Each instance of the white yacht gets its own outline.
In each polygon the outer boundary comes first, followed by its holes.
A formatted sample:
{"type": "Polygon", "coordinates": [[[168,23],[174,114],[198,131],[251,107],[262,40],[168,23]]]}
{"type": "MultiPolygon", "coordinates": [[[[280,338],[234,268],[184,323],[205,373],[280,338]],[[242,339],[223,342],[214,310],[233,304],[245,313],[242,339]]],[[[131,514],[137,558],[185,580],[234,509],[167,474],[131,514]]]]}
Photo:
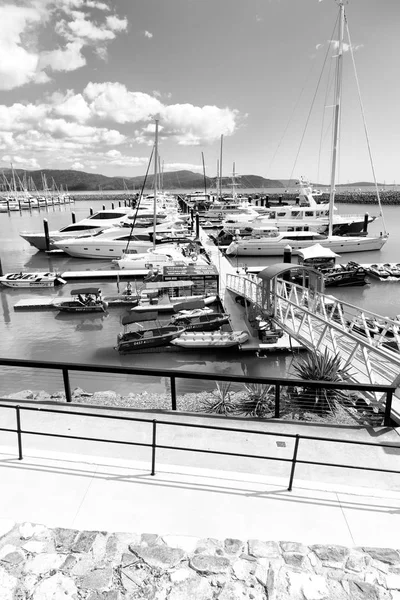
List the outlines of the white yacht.
{"type": "Polygon", "coordinates": [[[119,269],[148,269],[151,267],[154,269],[160,269],[166,266],[181,266],[199,264],[209,264],[206,258],[200,255],[196,252],[188,251],[183,247],[176,244],[171,245],[165,244],[150,249],[143,253],[138,253],[134,250],[128,248],[121,259],[112,261],[117,265],[119,269]]]}
{"type": "Polygon", "coordinates": [[[378,237],[356,236],[327,236],[313,232],[307,232],[303,231],[295,232],[281,232],[275,227],[270,227],[258,232],[254,230],[251,235],[245,238],[238,237],[238,239],[233,241],[226,250],[226,255],[239,256],[283,256],[284,247],[290,246],[294,255],[299,249],[303,249],[317,243],[340,254],[354,252],[380,250],[387,241],[387,235],[381,235],[378,237]]]}
{"type": "MultiPolygon", "coordinates": [[[[140,253],[145,252],[154,245],[152,239],[154,231],[154,227],[142,228],[135,228],[117,227],[105,230],[89,237],[79,238],[71,238],[56,241],[55,246],[71,256],[80,258],[103,259],[117,259],[122,257],[125,250],[128,248],[140,253]]],[[[159,234],[159,239],[168,235],[168,238],[178,238],[187,236],[187,229],[181,227],[177,224],[169,222],[165,222],[155,226],[156,235],[159,234]]]]}
{"type": "MultiPolygon", "coordinates": [[[[133,212],[131,208],[118,208],[98,211],[89,217],[55,230],[49,232],[50,242],[50,250],[56,249],[55,242],[66,238],[86,236],[92,235],[110,227],[114,227],[121,223],[131,223],[133,212]]],[[[40,232],[35,232],[21,231],[20,236],[30,244],[40,250],[46,250],[46,239],[44,231],[40,232]]]]}

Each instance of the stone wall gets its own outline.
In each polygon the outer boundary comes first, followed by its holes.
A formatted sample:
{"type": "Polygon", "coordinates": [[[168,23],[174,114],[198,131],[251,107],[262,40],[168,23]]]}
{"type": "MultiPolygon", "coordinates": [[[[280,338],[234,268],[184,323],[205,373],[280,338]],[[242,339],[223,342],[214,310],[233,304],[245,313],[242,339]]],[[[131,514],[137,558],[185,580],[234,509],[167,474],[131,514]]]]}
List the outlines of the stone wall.
{"type": "Polygon", "coordinates": [[[25,523],[6,526],[0,533],[0,600],[165,600],[400,600],[400,555],[398,550],[381,548],[351,548],[329,545],[304,545],[300,543],[253,540],[243,541],[235,539],[218,540],[148,534],[111,533],[57,528],[51,529],[41,525],[25,523]]]}

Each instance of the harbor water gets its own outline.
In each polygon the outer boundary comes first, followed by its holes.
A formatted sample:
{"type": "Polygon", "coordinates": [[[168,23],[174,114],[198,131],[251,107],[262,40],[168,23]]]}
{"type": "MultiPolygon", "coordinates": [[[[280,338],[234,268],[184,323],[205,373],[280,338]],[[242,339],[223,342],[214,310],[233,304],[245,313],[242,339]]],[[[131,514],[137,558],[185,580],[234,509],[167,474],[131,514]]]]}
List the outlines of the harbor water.
{"type": "MultiPolygon", "coordinates": [[[[127,309],[123,307],[109,309],[109,315],[100,314],[84,315],[58,313],[52,310],[15,312],[14,306],[18,300],[37,297],[69,296],[72,288],[71,283],[60,288],[38,289],[11,289],[0,286],[0,356],[4,358],[61,361],[77,364],[116,365],[193,371],[218,374],[226,374],[280,377],[294,376],[291,366],[294,356],[289,353],[272,353],[263,358],[245,354],[201,352],[157,353],[120,355],[114,348],[118,332],[122,329],[121,320],[127,309]]],[[[43,231],[43,220],[48,219],[50,231],[71,223],[73,211],[77,221],[88,216],[90,209],[99,210],[104,203],[108,209],[111,203],[100,198],[96,201],[80,199],[74,204],[0,214],[0,257],[4,273],[22,271],[54,271],[61,272],[73,270],[111,269],[111,261],[78,259],[59,253],[46,254],[35,249],[20,237],[20,231],[43,231]]],[[[328,293],[357,306],[384,315],[392,317],[400,313],[400,281],[381,282],[372,279],[368,286],[347,288],[329,288],[328,293]]],[[[169,384],[169,378],[98,375],[77,373],[71,374],[71,385],[88,391],[113,390],[124,395],[133,391],[164,392],[169,384]]],[[[26,389],[39,390],[44,389],[51,393],[62,389],[62,378],[54,373],[0,367],[1,376],[0,393],[4,394],[26,389]]],[[[400,206],[383,206],[384,216],[390,239],[380,252],[366,252],[343,255],[337,262],[345,263],[349,260],[364,263],[400,262],[400,206]]],[[[276,257],[246,257],[246,261],[240,257],[232,259],[234,266],[268,265],[277,262],[276,257]]],[[[378,213],[378,206],[338,204],[338,213],[378,213]]],[[[178,383],[178,393],[197,391],[200,384],[184,380],[178,383]]],[[[99,286],[105,296],[117,293],[117,282],[103,282],[99,286]]],[[[377,234],[384,229],[380,218],[370,226],[370,234],[377,234]]]]}

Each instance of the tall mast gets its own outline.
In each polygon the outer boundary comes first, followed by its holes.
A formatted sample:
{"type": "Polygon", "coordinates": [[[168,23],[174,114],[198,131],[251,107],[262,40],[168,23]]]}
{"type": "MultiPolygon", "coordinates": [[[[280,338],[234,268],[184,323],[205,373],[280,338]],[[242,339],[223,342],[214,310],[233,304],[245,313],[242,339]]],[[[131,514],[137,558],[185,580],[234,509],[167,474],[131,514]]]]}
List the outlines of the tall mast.
{"type": "Polygon", "coordinates": [[[340,110],[342,79],[343,53],[344,16],[344,4],[343,0],[339,0],[339,43],[336,68],[335,91],[334,116],[333,142],[332,151],[331,179],[330,186],[329,215],[329,220],[328,235],[331,236],[333,227],[332,228],[334,210],[335,190],[336,168],[338,149],[339,126],[340,118],[340,110]]]}
{"type": "Polygon", "coordinates": [[[205,197],[207,194],[207,187],[206,176],[205,167],[204,154],[205,153],[201,152],[202,158],[203,173],[204,185],[205,197]]]}
{"type": "Polygon", "coordinates": [[[156,241],[156,228],[157,218],[156,214],[157,210],[157,181],[158,173],[157,175],[158,163],[158,124],[159,122],[157,118],[155,121],[155,134],[154,157],[154,204],[153,208],[154,212],[153,223],[153,249],[155,249],[156,241]]]}
{"type": "Polygon", "coordinates": [[[223,141],[223,136],[221,133],[220,155],[220,196],[222,199],[222,190],[223,186],[222,181],[222,159],[223,141]]]}

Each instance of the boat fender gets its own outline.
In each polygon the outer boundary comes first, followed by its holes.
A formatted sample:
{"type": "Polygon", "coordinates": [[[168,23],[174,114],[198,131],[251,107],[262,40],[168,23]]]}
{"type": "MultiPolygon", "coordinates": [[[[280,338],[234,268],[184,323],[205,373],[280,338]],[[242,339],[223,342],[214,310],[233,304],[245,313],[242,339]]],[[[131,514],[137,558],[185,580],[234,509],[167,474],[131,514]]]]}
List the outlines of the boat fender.
{"type": "Polygon", "coordinates": [[[194,262],[195,262],[198,260],[198,256],[197,253],[193,252],[192,252],[189,254],[189,258],[194,262]]]}

